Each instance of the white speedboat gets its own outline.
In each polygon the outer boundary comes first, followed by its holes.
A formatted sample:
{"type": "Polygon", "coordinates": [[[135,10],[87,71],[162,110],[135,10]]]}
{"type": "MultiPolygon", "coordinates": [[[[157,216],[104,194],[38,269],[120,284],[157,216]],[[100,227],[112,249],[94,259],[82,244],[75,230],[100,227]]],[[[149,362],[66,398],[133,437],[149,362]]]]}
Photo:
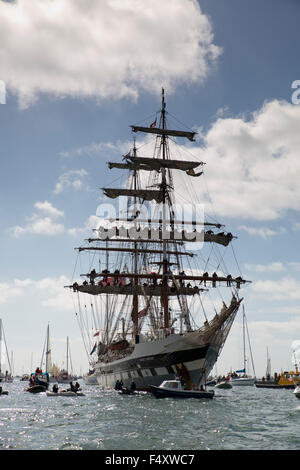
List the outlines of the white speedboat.
{"type": "Polygon", "coordinates": [[[255,382],[255,378],[250,377],[246,376],[247,377],[241,377],[231,378],[230,383],[234,386],[253,386],[255,382]]]}
{"type": "Polygon", "coordinates": [[[201,390],[198,389],[194,390],[194,389],[189,390],[182,388],[180,380],[166,380],[168,381],[163,381],[161,385],[157,387],[157,386],[150,385],[151,391],[156,398],[199,398],[213,398],[215,392],[211,391],[201,390]]]}
{"type": "Polygon", "coordinates": [[[78,392],[68,391],[64,391],[54,392],[48,391],[47,390],[46,395],[50,397],[65,396],[69,396],[73,397],[78,396],[85,396],[85,394],[79,391],[78,392]]]}
{"type": "Polygon", "coordinates": [[[299,399],[300,399],[300,385],[298,385],[295,389],[293,393],[294,393],[295,396],[299,399]]]}

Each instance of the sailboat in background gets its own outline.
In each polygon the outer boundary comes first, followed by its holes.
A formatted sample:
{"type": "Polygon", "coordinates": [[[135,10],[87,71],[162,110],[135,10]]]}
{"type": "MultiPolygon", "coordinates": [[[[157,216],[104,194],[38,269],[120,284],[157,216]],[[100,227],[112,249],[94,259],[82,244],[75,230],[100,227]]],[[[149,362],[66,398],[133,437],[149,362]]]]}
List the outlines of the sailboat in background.
{"type": "Polygon", "coordinates": [[[66,362],[66,369],[61,369],[57,376],[56,377],[56,381],[59,383],[68,383],[76,379],[77,378],[73,375],[69,373],[69,361],[71,365],[71,373],[72,371],[72,366],[70,350],[69,345],[69,339],[67,336],[67,343],[66,362]]]}
{"type": "Polygon", "coordinates": [[[12,371],[11,363],[9,357],[6,341],[3,326],[2,319],[0,319],[0,382],[13,382],[13,378],[12,371]],[[3,357],[5,357],[5,353],[6,353],[6,359],[8,366],[8,370],[5,370],[5,373],[4,371],[4,367],[1,367],[4,365],[4,361],[2,362],[3,357]],[[5,347],[5,352],[3,355],[2,351],[2,348],[3,342],[5,347]]]}
{"type": "Polygon", "coordinates": [[[56,382],[56,378],[53,374],[53,370],[51,354],[50,337],[50,332],[49,325],[48,323],[46,337],[46,341],[44,349],[41,363],[43,363],[43,359],[45,355],[45,371],[49,376],[49,382],[54,383],[52,382],[56,382]]]}
{"type": "Polygon", "coordinates": [[[255,371],[250,341],[247,323],[246,320],[244,305],[243,306],[243,348],[244,364],[244,368],[240,370],[236,370],[234,374],[231,375],[230,383],[234,386],[253,386],[255,382],[255,378],[247,375],[246,368],[247,359],[246,358],[246,338],[245,329],[247,333],[248,344],[251,358],[253,372],[255,376],[255,371]],[[241,373],[243,375],[237,375],[241,373]]]}

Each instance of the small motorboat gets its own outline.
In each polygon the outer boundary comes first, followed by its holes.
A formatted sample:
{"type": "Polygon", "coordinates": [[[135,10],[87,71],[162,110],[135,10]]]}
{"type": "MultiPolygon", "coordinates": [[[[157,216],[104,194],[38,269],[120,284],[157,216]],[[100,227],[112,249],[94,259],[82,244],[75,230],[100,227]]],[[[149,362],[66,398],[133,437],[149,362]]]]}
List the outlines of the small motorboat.
{"type": "Polygon", "coordinates": [[[129,388],[123,387],[122,389],[118,390],[118,393],[122,395],[143,395],[147,394],[147,391],[141,390],[137,390],[129,388]]]}
{"type": "Polygon", "coordinates": [[[47,387],[42,385],[36,384],[38,385],[34,385],[25,389],[25,391],[27,391],[31,393],[38,393],[45,392],[47,389],[47,387]]]}
{"type": "Polygon", "coordinates": [[[293,392],[296,397],[296,398],[300,399],[300,385],[299,385],[295,388],[294,392],[293,392]]]}
{"type": "Polygon", "coordinates": [[[123,388],[118,391],[120,393],[118,394],[133,395],[138,394],[138,392],[137,391],[130,388],[123,388]]]}
{"type": "Polygon", "coordinates": [[[184,389],[181,384],[181,380],[166,380],[168,381],[163,381],[161,385],[157,386],[149,385],[151,391],[153,395],[157,398],[198,398],[196,399],[205,398],[213,398],[214,394],[214,391],[184,389]]]}
{"type": "Polygon", "coordinates": [[[0,396],[3,395],[8,395],[8,391],[2,390],[2,387],[0,387],[0,396]]]}
{"type": "Polygon", "coordinates": [[[61,390],[63,391],[55,392],[48,391],[47,390],[46,395],[50,397],[64,396],[71,397],[80,396],[84,396],[86,395],[82,392],[78,391],[78,392],[69,391],[65,391],[61,390]]]}
{"type": "Polygon", "coordinates": [[[222,389],[231,389],[232,387],[231,383],[229,381],[225,380],[223,381],[219,381],[221,382],[216,383],[215,388],[222,389]]]}
{"type": "Polygon", "coordinates": [[[44,392],[48,389],[49,383],[49,374],[47,373],[43,373],[38,367],[35,372],[30,375],[29,387],[24,390],[27,391],[31,393],[39,393],[44,392]]]}

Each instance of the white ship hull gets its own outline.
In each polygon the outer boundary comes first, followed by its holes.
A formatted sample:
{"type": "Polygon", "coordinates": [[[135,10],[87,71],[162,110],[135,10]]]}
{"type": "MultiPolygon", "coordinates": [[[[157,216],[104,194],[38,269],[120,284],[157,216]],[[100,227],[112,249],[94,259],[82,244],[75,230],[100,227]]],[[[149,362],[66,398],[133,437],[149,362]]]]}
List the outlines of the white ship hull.
{"type": "Polygon", "coordinates": [[[253,386],[255,382],[255,378],[247,377],[240,377],[242,378],[231,379],[230,382],[233,386],[253,386]]]}
{"type": "Polygon", "coordinates": [[[151,385],[159,386],[163,380],[174,379],[174,376],[181,376],[187,384],[198,386],[205,383],[206,378],[212,369],[216,361],[222,346],[226,338],[228,331],[224,331],[225,337],[219,332],[213,334],[207,342],[203,341],[203,332],[199,331],[194,331],[183,335],[173,334],[159,341],[147,342],[143,342],[136,344],[134,351],[128,356],[124,358],[110,362],[98,362],[95,367],[98,384],[104,387],[114,387],[116,380],[122,380],[125,387],[129,387],[132,381],[136,382],[137,389],[148,390],[151,385]]]}

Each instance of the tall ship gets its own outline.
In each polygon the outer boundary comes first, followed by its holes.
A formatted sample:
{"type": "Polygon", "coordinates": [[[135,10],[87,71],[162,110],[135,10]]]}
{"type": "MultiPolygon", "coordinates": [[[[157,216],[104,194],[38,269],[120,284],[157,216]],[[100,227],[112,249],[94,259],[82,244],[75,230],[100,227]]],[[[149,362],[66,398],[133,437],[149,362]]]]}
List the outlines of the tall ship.
{"type": "Polygon", "coordinates": [[[235,237],[222,224],[206,215],[205,207],[196,192],[202,182],[205,163],[192,153],[192,144],[197,133],[190,130],[175,130],[177,126],[169,125],[170,115],[166,108],[165,94],[162,88],[161,108],[148,120],[147,125],[132,125],[133,144],[129,152],[119,162],[108,162],[109,170],[116,170],[113,179],[119,178],[116,186],[102,188],[107,201],[98,207],[98,226],[93,231],[93,235],[77,248],[80,261],[75,263],[82,268],[69,286],[76,299],[76,313],[87,353],[99,385],[112,388],[118,379],[127,387],[134,381],[138,390],[146,390],[176,376],[183,380],[187,387],[198,387],[204,384],[220,354],[243,299],[239,289],[249,282],[240,274],[233,247],[231,257],[237,268],[236,275],[228,269],[227,254],[225,263],[224,258],[235,237]],[[143,136],[138,144],[136,136],[143,136]]]}

